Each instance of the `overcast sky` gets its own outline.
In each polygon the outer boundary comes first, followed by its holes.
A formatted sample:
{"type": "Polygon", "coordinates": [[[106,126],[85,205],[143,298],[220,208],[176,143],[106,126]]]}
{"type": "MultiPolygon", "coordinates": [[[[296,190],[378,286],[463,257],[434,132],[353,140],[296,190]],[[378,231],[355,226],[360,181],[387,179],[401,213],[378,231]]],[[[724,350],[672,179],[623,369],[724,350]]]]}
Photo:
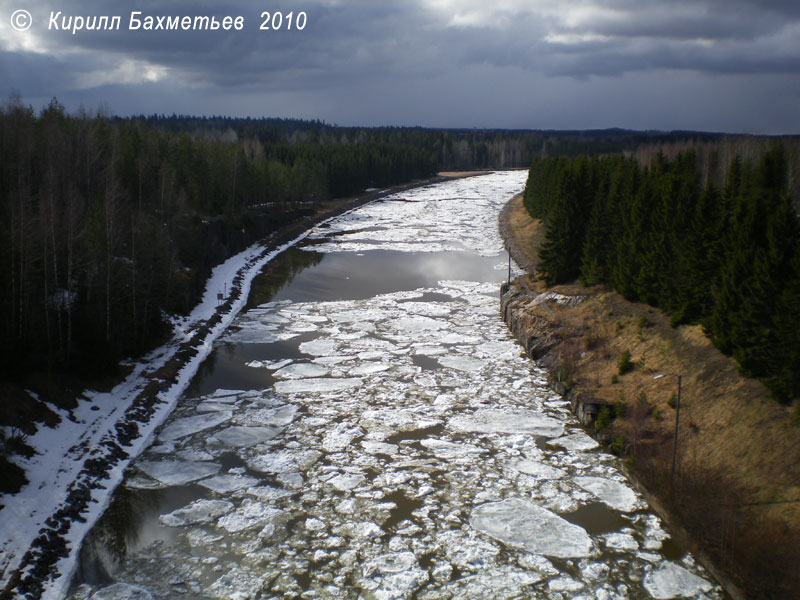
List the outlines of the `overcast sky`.
{"type": "Polygon", "coordinates": [[[0,0],[0,89],[6,97],[14,89],[37,109],[55,95],[70,109],[104,107],[116,114],[164,113],[315,118],[342,125],[417,125],[433,127],[689,129],[738,133],[800,133],[800,4],[799,0],[309,0],[277,3],[270,0],[134,0],[126,3],[101,0],[0,0]],[[127,31],[129,16],[135,9],[146,15],[243,15],[244,31],[127,31]],[[62,16],[121,15],[120,31],[48,31],[49,13],[61,10],[62,16]],[[263,10],[307,13],[305,30],[260,31],[263,10]],[[11,28],[11,16],[18,9],[28,9],[34,21],[30,29],[20,33],[11,28]]]}

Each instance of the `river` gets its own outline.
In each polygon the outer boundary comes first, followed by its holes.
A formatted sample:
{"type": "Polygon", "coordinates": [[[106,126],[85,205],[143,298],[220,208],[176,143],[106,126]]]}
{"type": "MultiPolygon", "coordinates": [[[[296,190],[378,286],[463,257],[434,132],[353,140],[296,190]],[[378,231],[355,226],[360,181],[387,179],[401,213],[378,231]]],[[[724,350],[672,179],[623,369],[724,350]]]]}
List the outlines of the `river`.
{"type": "Polygon", "coordinates": [[[523,354],[499,317],[499,284],[507,278],[507,257],[497,230],[498,210],[524,186],[526,172],[513,171],[449,181],[385,197],[316,228],[308,238],[271,261],[253,283],[248,304],[213,350],[149,449],[133,464],[102,518],[85,540],[69,595],[70,599],[277,598],[427,599],[452,598],[724,598],[723,593],[691,556],[678,547],[627,480],[618,459],[600,450],[572,417],[565,402],[548,387],[546,376],[523,354]]]}

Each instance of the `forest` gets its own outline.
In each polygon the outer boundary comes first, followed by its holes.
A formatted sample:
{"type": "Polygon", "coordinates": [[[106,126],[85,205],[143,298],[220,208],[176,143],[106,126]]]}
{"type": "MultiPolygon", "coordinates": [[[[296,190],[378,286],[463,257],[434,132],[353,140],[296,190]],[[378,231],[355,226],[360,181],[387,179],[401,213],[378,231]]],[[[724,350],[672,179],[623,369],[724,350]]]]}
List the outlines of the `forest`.
{"type": "MultiPolygon", "coordinates": [[[[627,152],[654,145],[690,139],[715,145],[720,135],[685,132],[636,132],[618,129],[587,131],[526,131],[392,127],[346,127],[295,119],[207,117],[153,115],[124,118],[82,111],[70,115],[55,98],[39,112],[12,96],[0,110],[0,435],[0,473],[13,472],[11,489],[23,481],[6,457],[27,450],[23,440],[42,422],[53,424],[57,419],[46,403],[70,409],[86,387],[110,389],[125,373],[124,360],[139,357],[166,340],[170,332],[169,316],[187,314],[196,303],[212,268],[232,255],[290,225],[296,225],[331,200],[431,176],[440,171],[528,167],[535,158],[534,171],[573,170],[579,180],[569,185],[589,189],[583,171],[610,178],[612,169],[630,176],[630,163],[560,159],[539,160],[535,157],[627,152]]],[[[705,297],[697,297],[680,318],[694,319],[705,297]]],[[[750,189],[751,167],[741,164],[742,194],[750,189]]],[[[605,254],[598,254],[595,279],[601,280],[607,267],[605,254]]],[[[532,179],[552,188],[556,184],[538,176],[532,179]]],[[[583,235],[588,223],[571,223],[583,235]]],[[[605,219],[598,227],[618,227],[605,219]]],[[[575,271],[575,256],[565,255],[575,271]]],[[[737,337],[725,341],[735,349],[737,337]]],[[[606,201],[597,197],[597,210],[606,201]]]]}
{"type": "Polygon", "coordinates": [[[45,402],[69,408],[86,386],[111,386],[123,375],[122,359],[141,356],[170,335],[169,315],[186,314],[196,303],[212,268],[233,254],[308,215],[330,198],[356,194],[368,187],[383,187],[436,174],[436,159],[423,150],[377,138],[360,144],[264,143],[255,138],[227,139],[164,129],[136,119],[116,119],[98,115],[69,115],[55,99],[40,114],[12,100],[0,112],[0,403],[0,473],[9,467],[5,455],[27,451],[23,439],[36,430],[35,421],[52,423],[57,419],[45,402]]]}
{"type": "Polygon", "coordinates": [[[531,165],[524,200],[528,213],[544,222],[547,236],[540,250],[539,276],[548,286],[580,279],[584,285],[607,284],[631,301],[641,301],[663,309],[674,326],[685,323],[700,324],[717,348],[735,358],[743,375],[760,379],[780,402],[788,403],[800,395],[800,223],[797,210],[800,205],[800,149],[794,140],[748,140],[738,143],[654,146],[626,155],[536,158],[531,165]]]}

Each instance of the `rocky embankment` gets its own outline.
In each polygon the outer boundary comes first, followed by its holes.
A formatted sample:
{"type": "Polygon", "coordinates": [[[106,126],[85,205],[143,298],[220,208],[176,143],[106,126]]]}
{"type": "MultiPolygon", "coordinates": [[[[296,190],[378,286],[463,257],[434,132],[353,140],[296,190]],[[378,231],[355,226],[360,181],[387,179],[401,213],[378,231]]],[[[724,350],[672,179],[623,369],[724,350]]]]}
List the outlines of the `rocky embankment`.
{"type": "Polygon", "coordinates": [[[507,283],[501,291],[501,315],[530,358],[548,370],[554,385],[569,399],[578,418],[610,450],[625,458],[634,478],[675,531],[684,531],[684,545],[702,558],[734,598],[795,598],[800,585],[800,573],[795,566],[800,544],[800,410],[775,403],[761,383],[739,376],[735,362],[714,348],[698,326],[670,327],[669,320],[656,308],[628,301],[602,285],[586,289],[578,284],[547,288],[532,275],[538,258],[529,239],[520,239],[520,233],[541,237],[541,225],[528,218],[518,197],[503,211],[499,229],[513,257],[525,253],[523,264],[529,273],[507,283]]]}

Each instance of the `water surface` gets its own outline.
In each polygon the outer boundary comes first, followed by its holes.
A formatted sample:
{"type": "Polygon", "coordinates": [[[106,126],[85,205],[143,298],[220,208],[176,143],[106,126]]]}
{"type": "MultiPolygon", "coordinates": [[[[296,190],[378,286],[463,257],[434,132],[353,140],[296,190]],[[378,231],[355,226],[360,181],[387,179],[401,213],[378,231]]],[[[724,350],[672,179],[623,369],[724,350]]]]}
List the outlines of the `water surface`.
{"type": "Polygon", "coordinates": [[[507,259],[496,229],[500,207],[523,186],[526,172],[506,172],[438,184],[383,199],[318,228],[305,244],[276,258],[254,282],[248,306],[217,345],[151,448],[135,463],[107,512],[86,541],[72,593],[74,598],[581,598],[721,598],[721,592],[671,538],[625,478],[617,459],[599,450],[548,386],[545,375],[521,354],[498,315],[498,287],[507,277],[507,259]]]}

